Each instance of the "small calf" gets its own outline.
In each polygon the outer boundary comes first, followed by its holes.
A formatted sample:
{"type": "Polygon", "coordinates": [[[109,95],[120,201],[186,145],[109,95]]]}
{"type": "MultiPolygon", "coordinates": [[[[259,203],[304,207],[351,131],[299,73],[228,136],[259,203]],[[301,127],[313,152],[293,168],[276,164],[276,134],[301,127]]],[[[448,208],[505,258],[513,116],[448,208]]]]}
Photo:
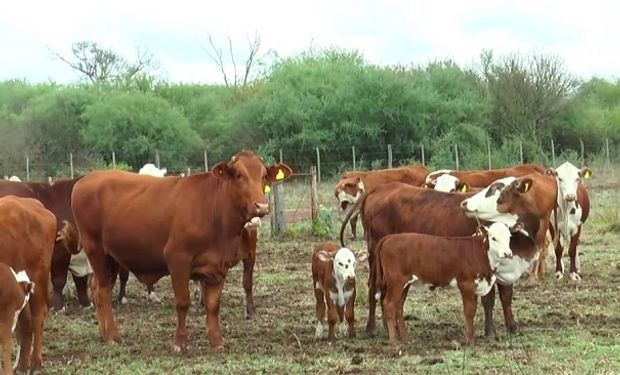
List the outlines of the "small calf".
{"type": "Polygon", "coordinates": [[[348,324],[348,334],[350,338],[355,337],[354,316],[354,307],[356,295],[355,276],[355,268],[358,261],[364,261],[368,256],[368,252],[364,251],[359,252],[357,256],[347,248],[340,248],[337,244],[330,242],[323,242],[315,247],[312,260],[312,267],[313,283],[316,301],[316,317],[317,321],[315,337],[322,338],[326,303],[329,329],[328,337],[329,341],[335,341],[335,326],[337,322],[343,323],[345,316],[348,324]]]}
{"type": "Polygon", "coordinates": [[[456,237],[445,237],[414,233],[391,234],[382,238],[377,245],[377,269],[375,282],[378,291],[375,296],[377,301],[381,300],[384,323],[387,327],[390,345],[398,345],[398,335],[403,340],[407,335],[407,329],[403,317],[403,306],[410,286],[418,281],[431,290],[439,287],[458,287],[461,293],[466,321],[465,335],[469,345],[474,343],[473,319],[476,311],[477,297],[486,295],[494,285],[497,278],[495,271],[502,259],[512,257],[510,246],[511,232],[505,224],[495,223],[487,228],[481,225],[480,230],[472,236],[456,237]]]}
{"type": "Polygon", "coordinates": [[[28,302],[30,294],[34,292],[34,283],[31,282],[25,271],[15,273],[13,269],[4,263],[0,263],[0,343],[2,347],[2,352],[3,374],[13,374],[11,359],[12,347],[12,334],[17,326],[18,317],[28,302]]]}

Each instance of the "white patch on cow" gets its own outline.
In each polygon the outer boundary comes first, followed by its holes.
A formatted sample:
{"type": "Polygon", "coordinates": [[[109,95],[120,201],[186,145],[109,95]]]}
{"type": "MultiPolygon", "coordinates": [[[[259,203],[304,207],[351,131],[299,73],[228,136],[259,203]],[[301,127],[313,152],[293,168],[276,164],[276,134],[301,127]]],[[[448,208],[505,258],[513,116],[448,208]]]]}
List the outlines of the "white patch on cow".
{"type": "Polygon", "coordinates": [[[580,281],[581,279],[580,275],[579,274],[575,272],[571,272],[569,275],[570,279],[573,281],[580,281]]]}
{"type": "Polygon", "coordinates": [[[490,281],[484,278],[478,278],[474,280],[475,286],[475,294],[478,296],[483,296],[489,293],[490,290],[493,286],[496,280],[496,276],[492,274],[490,281]]]}
{"type": "Polygon", "coordinates": [[[321,290],[322,288],[321,284],[319,284],[321,283],[317,281],[315,284],[315,289],[321,290]]]}
{"type": "Polygon", "coordinates": [[[575,235],[581,224],[582,212],[582,208],[577,206],[577,189],[581,179],[581,170],[576,167],[569,162],[565,162],[555,170],[557,174],[556,180],[558,189],[557,200],[558,208],[558,213],[557,224],[552,216],[554,227],[558,229],[560,236],[561,245],[566,249],[569,245],[571,237],[575,235]]]}
{"type": "Polygon", "coordinates": [[[333,302],[338,306],[342,307],[346,304],[353,293],[353,290],[344,291],[342,286],[341,286],[337,284],[336,286],[338,291],[335,293],[330,291],[330,297],[333,302]]]}
{"type": "Polygon", "coordinates": [[[7,180],[11,181],[16,182],[21,182],[21,179],[17,176],[14,175],[12,176],[7,180]]]}
{"type": "Polygon", "coordinates": [[[72,254],[70,260],[69,267],[69,271],[75,276],[79,277],[83,277],[93,273],[93,271],[85,251],[80,251],[76,254],[72,254]]]}
{"type": "Polygon", "coordinates": [[[439,170],[429,173],[426,177],[425,182],[428,183],[435,184],[436,181],[438,177],[442,175],[451,173],[452,171],[453,170],[441,169],[443,170],[439,170]]]}
{"type": "MultiPolygon", "coordinates": [[[[21,312],[29,301],[30,295],[32,293],[34,293],[34,284],[29,293],[25,293],[24,300],[20,308],[15,311],[13,324],[12,327],[12,332],[14,332],[16,326],[18,321],[19,316],[21,312]]],[[[11,268],[9,267],[15,279],[18,283],[23,282],[29,283],[30,280],[26,272],[22,270],[17,273],[11,268]]]]}
{"type": "Polygon", "coordinates": [[[511,236],[510,229],[504,224],[498,223],[494,223],[487,228],[487,238],[489,246],[488,255],[489,264],[492,269],[497,268],[502,260],[511,258],[513,254],[510,248],[510,240],[511,236]]]}
{"type": "Polygon", "coordinates": [[[510,176],[495,181],[487,187],[469,198],[464,200],[465,204],[465,214],[470,217],[493,222],[502,223],[510,227],[514,226],[517,222],[519,216],[509,213],[499,213],[497,202],[501,192],[501,188],[496,190],[493,195],[486,197],[486,195],[492,185],[499,182],[508,186],[517,178],[510,176]]]}
{"type": "Polygon", "coordinates": [[[315,338],[321,338],[323,335],[323,326],[322,322],[318,321],[317,322],[315,330],[315,338]]]}
{"type": "Polygon", "coordinates": [[[146,163],[139,171],[138,174],[143,175],[148,175],[156,177],[164,177],[167,172],[167,168],[160,168],[162,169],[157,168],[154,164],[150,163],[146,163]]]}
{"type": "Polygon", "coordinates": [[[449,282],[450,287],[454,288],[457,287],[458,283],[457,284],[457,280],[458,279],[454,278],[450,281],[450,284],[449,282]]]}
{"type": "Polygon", "coordinates": [[[121,300],[121,304],[124,305],[128,303],[128,300],[124,295],[121,300]]]}
{"type": "Polygon", "coordinates": [[[436,179],[434,190],[445,192],[455,192],[457,185],[460,181],[458,178],[449,174],[443,174],[436,179]]]}
{"type": "Polygon", "coordinates": [[[245,223],[244,228],[251,229],[260,228],[262,223],[260,218],[258,217],[253,217],[251,220],[245,223]]]}
{"type": "Polygon", "coordinates": [[[341,203],[346,202],[351,204],[355,204],[358,199],[360,198],[361,192],[358,190],[355,196],[353,196],[349,194],[343,190],[342,190],[338,193],[338,197],[339,203],[341,203]]]}
{"type": "Polygon", "coordinates": [[[410,285],[414,284],[419,279],[416,275],[412,275],[410,280],[405,283],[403,287],[403,289],[407,288],[410,285]]]}
{"type": "Polygon", "coordinates": [[[517,255],[513,255],[512,259],[505,258],[500,261],[496,269],[497,282],[503,285],[511,285],[518,282],[524,273],[526,273],[536,262],[538,258],[538,254],[528,261],[525,259],[517,255]]]}

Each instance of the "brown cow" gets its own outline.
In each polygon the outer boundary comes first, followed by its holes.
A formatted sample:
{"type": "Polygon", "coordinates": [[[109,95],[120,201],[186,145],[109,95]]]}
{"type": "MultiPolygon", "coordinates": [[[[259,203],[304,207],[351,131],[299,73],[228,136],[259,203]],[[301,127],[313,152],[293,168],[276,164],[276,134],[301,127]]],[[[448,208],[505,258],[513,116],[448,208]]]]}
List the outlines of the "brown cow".
{"type": "Polygon", "coordinates": [[[240,247],[245,224],[255,217],[262,217],[269,213],[269,207],[263,192],[270,183],[287,178],[293,173],[286,164],[278,164],[266,167],[258,156],[252,152],[244,151],[234,155],[230,162],[223,162],[214,166],[211,172],[199,173],[186,177],[170,176],[161,178],[120,171],[98,171],[85,176],[75,185],[72,196],[72,206],[80,237],[97,281],[95,299],[100,335],[105,342],[121,339],[112,314],[110,280],[120,264],[128,269],[144,284],[152,284],[165,275],[171,276],[176,303],[177,321],[173,347],[175,351],[185,351],[187,343],[186,316],[190,304],[189,279],[201,280],[206,308],[209,343],[216,348],[224,348],[219,325],[219,310],[222,291],[227,271],[241,259],[240,247]]]}
{"type": "MultiPolygon", "coordinates": [[[[416,186],[420,186],[425,180],[428,171],[423,165],[413,165],[396,168],[367,171],[347,171],[336,185],[334,193],[342,210],[345,211],[349,205],[352,205],[365,194],[369,194],[379,185],[392,182],[402,182],[416,186]]],[[[350,220],[352,239],[356,239],[356,228],[359,212],[357,210],[350,220]]]]}
{"type": "Polygon", "coordinates": [[[376,250],[377,270],[374,281],[378,291],[375,299],[382,301],[382,315],[388,331],[390,344],[398,345],[398,335],[401,339],[407,337],[407,330],[404,319],[403,308],[410,286],[418,281],[432,290],[438,287],[458,287],[461,293],[466,323],[465,335],[469,344],[474,344],[474,333],[473,320],[476,310],[477,297],[487,295],[497,279],[496,272],[502,260],[512,258],[510,244],[511,232],[505,224],[495,223],[488,228],[480,225],[480,232],[472,236],[446,237],[415,233],[402,233],[385,236],[378,242],[376,250]]]}
{"type": "Polygon", "coordinates": [[[587,220],[590,210],[590,201],[588,193],[583,182],[584,179],[589,179],[593,172],[587,166],[579,169],[570,163],[566,162],[556,169],[550,168],[547,172],[556,179],[558,188],[557,201],[557,218],[553,218],[551,229],[554,234],[557,227],[559,240],[556,244],[555,250],[556,258],[556,276],[558,280],[563,277],[564,269],[564,265],[562,259],[563,249],[568,247],[570,260],[569,273],[570,279],[575,281],[582,280],[579,274],[580,270],[580,264],[577,249],[582,225],[587,220]]]}
{"type": "Polygon", "coordinates": [[[19,314],[17,331],[19,346],[18,362],[16,366],[17,371],[26,371],[39,372],[42,367],[43,327],[48,310],[48,289],[50,278],[50,271],[57,226],[56,217],[37,200],[30,198],[23,198],[10,195],[0,198],[0,253],[0,262],[10,266],[18,275],[24,270],[30,280],[34,281],[36,288],[29,300],[28,306],[19,314]]]}
{"type": "MultiPolygon", "coordinates": [[[[369,280],[373,280],[375,273],[375,247],[381,238],[390,234],[408,232],[447,236],[463,236],[472,235],[477,229],[477,220],[467,216],[461,205],[466,198],[481,194],[486,195],[488,188],[478,193],[446,193],[399,183],[381,185],[371,194],[367,195],[361,203],[361,213],[367,233],[366,240],[369,253],[369,280]]],[[[511,277],[497,284],[503,308],[506,325],[510,332],[517,332],[511,309],[512,285],[537,257],[538,251],[534,240],[538,234],[540,223],[539,213],[535,201],[535,193],[526,194],[537,185],[527,176],[509,184],[502,209],[505,213],[487,217],[486,222],[503,222],[516,229],[518,223],[524,224],[522,229],[511,238],[511,247],[515,255],[515,261],[504,267],[514,270],[511,277]]],[[[493,288],[490,293],[482,299],[485,310],[485,331],[488,336],[495,336],[495,327],[492,317],[495,293],[493,288]]],[[[374,299],[375,285],[373,281],[369,285],[369,315],[366,330],[369,337],[375,334],[375,314],[376,304],[374,299]]],[[[498,199],[499,191],[495,190],[489,195],[490,199],[498,199]]],[[[345,223],[344,222],[341,228],[341,241],[344,247],[343,234],[345,223]]],[[[482,210],[475,215],[481,215],[486,212],[482,210]]]]}
{"type": "Polygon", "coordinates": [[[0,263],[0,344],[2,351],[3,374],[13,374],[11,357],[12,349],[12,334],[17,324],[18,318],[28,301],[33,290],[34,286],[25,271],[21,271],[17,273],[10,267],[3,263],[0,263]]]}
{"type": "Polygon", "coordinates": [[[343,325],[345,317],[348,325],[348,334],[350,338],[355,338],[355,319],[354,310],[356,295],[356,281],[355,268],[358,261],[364,261],[368,255],[367,251],[362,251],[356,256],[347,248],[340,248],[337,244],[330,242],[323,242],[316,246],[312,258],[312,271],[313,285],[316,302],[315,306],[317,323],[315,334],[315,338],[321,338],[323,334],[324,319],[327,304],[328,340],[335,341],[335,326],[338,321],[343,325]]]}
{"type": "MultiPolygon", "coordinates": [[[[13,195],[21,197],[28,197],[37,199],[56,216],[58,225],[57,232],[62,229],[64,219],[70,223],[74,222],[70,204],[71,191],[74,185],[81,177],[73,179],[61,180],[53,182],[13,182],[0,180],[0,196],[13,195]]],[[[53,293],[51,304],[52,310],[61,310],[64,305],[64,297],[62,292],[66,284],[68,271],[71,271],[73,280],[76,288],[78,301],[82,307],[87,307],[91,305],[87,290],[87,276],[72,269],[71,263],[75,263],[77,251],[75,248],[66,248],[61,241],[57,241],[53,254],[51,270],[51,278],[53,293]]],[[[84,255],[77,255],[78,259],[84,255]]]]}
{"type": "MultiPolygon", "coordinates": [[[[447,174],[455,177],[455,179],[451,179],[452,184],[458,185],[462,187],[462,183],[472,187],[477,187],[481,188],[486,187],[493,182],[502,178],[509,177],[521,177],[533,173],[545,174],[545,170],[542,166],[535,164],[522,164],[510,168],[506,168],[485,170],[470,170],[466,171],[440,170],[429,173],[425,179],[425,186],[431,188],[436,188],[437,181],[438,177],[447,174]]],[[[447,191],[443,186],[438,190],[447,191]]],[[[448,184],[447,178],[442,184],[448,184]]]]}

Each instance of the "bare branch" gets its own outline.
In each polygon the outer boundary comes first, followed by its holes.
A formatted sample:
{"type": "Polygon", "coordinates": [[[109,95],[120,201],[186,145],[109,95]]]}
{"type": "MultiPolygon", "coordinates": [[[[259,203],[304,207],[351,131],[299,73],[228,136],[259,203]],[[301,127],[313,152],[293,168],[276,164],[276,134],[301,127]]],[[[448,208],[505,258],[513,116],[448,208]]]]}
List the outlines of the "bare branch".
{"type": "Polygon", "coordinates": [[[255,58],[260,48],[261,42],[259,34],[255,34],[254,41],[250,41],[248,36],[246,36],[248,43],[250,47],[250,52],[245,64],[245,70],[243,78],[243,86],[246,86],[250,72],[255,60],[255,58]]]}
{"type": "Polygon", "coordinates": [[[228,37],[229,51],[232,64],[233,64],[234,80],[234,86],[237,87],[238,85],[238,77],[236,65],[234,58],[234,55],[232,45],[232,41],[229,35],[228,37]]]}
{"type": "Polygon", "coordinates": [[[224,79],[225,84],[228,88],[229,84],[228,78],[226,74],[222,58],[222,50],[216,46],[210,34],[207,34],[210,47],[211,50],[203,45],[202,47],[216,65],[222,74],[224,79]]]}

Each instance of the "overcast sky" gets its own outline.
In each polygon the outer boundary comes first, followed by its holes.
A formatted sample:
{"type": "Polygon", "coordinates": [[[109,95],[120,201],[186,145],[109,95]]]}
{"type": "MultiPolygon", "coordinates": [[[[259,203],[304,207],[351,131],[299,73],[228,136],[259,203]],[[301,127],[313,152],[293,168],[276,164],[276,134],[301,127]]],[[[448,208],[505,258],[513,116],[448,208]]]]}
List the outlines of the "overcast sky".
{"type": "Polygon", "coordinates": [[[56,0],[52,1],[20,1],[3,1],[0,13],[0,79],[25,78],[31,82],[52,81],[65,83],[75,81],[78,76],[63,63],[53,58],[50,49],[68,55],[72,43],[81,40],[93,40],[128,57],[133,56],[136,46],[148,48],[159,60],[164,76],[172,81],[222,83],[221,75],[200,45],[205,45],[207,33],[211,33],[216,41],[224,45],[227,34],[232,38],[237,57],[242,60],[247,54],[246,35],[260,34],[263,50],[274,49],[281,57],[296,54],[312,45],[319,47],[334,45],[344,48],[360,50],[369,62],[380,64],[425,63],[432,59],[449,57],[464,65],[475,63],[482,49],[493,49],[497,55],[513,51],[529,53],[533,51],[556,54],[563,58],[568,69],[578,76],[587,77],[594,75],[607,78],[620,78],[620,1],[509,1],[492,0],[472,1],[407,0],[357,1],[320,0],[306,1],[240,1],[236,0],[202,1],[177,0],[164,2],[123,0],[89,1],[56,0]]]}

